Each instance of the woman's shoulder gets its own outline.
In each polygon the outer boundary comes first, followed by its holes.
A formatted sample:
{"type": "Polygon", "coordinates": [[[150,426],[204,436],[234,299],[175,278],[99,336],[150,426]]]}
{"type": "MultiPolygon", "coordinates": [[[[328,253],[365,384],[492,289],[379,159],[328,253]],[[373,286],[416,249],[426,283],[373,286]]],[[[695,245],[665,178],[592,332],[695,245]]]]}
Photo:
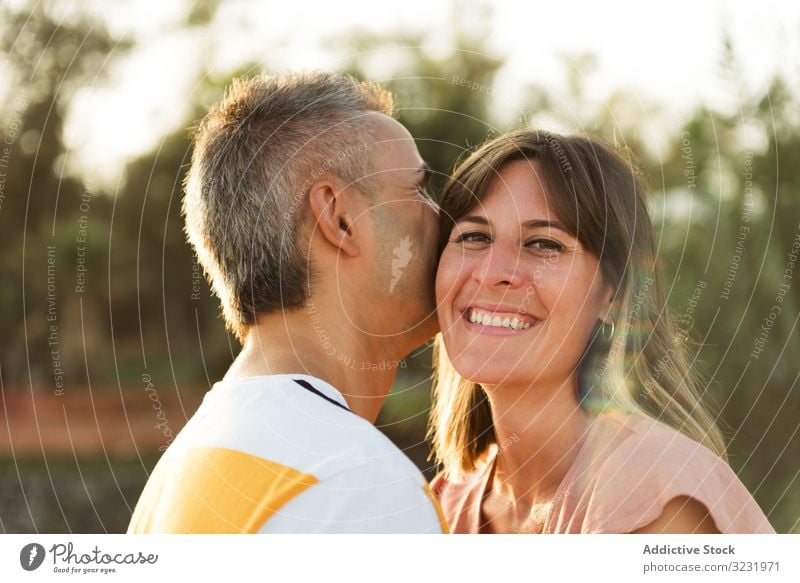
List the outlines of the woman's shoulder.
{"type": "Polygon", "coordinates": [[[652,504],[661,498],[694,493],[699,489],[716,488],[733,479],[738,480],[726,462],[704,446],[680,432],[654,419],[641,415],[614,414],[606,417],[606,435],[612,434],[614,438],[606,438],[610,445],[597,464],[597,493],[623,506],[652,504]]]}
{"type": "Polygon", "coordinates": [[[597,463],[592,495],[593,501],[588,519],[593,532],[630,532],[657,519],[669,502],[677,498],[691,498],[705,506],[720,532],[774,532],[763,513],[726,461],[704,446],[680,432],[652,418],[636,415],[609,414],[602,417],[607,443],[612,444],[597,463]]]}
{"type": "Polygon", "coordinates": [[[730,470],[728,464],[716,454],[701,444],[675,429],[655,419],[644,415],[612,413],[604,414],[606,434],[613,433],[616,438],[615,446],[609,453],[609,461],[632,471],[638,471],[641,465],[648,469],[670,467],[676,464],[683,468],[688,463],[717,469],[730,470]],[[661,465],[654,465],[653,461],[658,461],[661,465]]]}
{"type": "Polygon", "coordinates": [[[470,471],[456,476],[450,475],[443,471],[437,474],[430,483],[431,491],[438,501],[447,521],[451,533],[472,533],[477,532],[477,522],[482,492],[485,486],[487,476],[491,461],[495,452],[495,446],[491,446],[477,462],[475,467],[470,471]]]}

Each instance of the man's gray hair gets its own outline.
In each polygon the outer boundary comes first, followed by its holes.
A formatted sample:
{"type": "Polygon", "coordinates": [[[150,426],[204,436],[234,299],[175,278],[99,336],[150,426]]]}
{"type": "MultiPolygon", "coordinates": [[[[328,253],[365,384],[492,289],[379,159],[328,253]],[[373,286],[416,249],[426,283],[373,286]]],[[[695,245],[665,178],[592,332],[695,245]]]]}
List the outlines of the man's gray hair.
{"type": "Polygon", "coordinates": [[[302,307],[308,297],[309,261],[299,240],[300,227],[310,185],[326,171],[349,183],[354,183],[370,197],[375,187],[371,179],[372,129],[365,114],[372,111],[392,115],[393,103],[391,93],[377,85],[358,81],[349,75],[321,72],[284,75],[264,75],[234,81],[224,97],[214,105],[195,131],[192,163],[185,182],[183,205],[185,232],[216,295],[220,298],[227,326],[242,341],[259,314],[302,307]]]}

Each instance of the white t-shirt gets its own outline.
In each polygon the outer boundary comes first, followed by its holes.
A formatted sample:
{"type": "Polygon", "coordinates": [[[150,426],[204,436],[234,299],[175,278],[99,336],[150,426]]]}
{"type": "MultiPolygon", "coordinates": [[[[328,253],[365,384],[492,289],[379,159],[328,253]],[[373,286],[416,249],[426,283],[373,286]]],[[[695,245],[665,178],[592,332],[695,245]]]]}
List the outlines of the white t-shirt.
{"type": "Polygon", "coordinates": [[[199,408],[160,459],[148,481],[133,514],[128,532],[259,533],[437,533],[448,531],[440,509],[420,471],[396,446],[369,422],[350,411],[342,394],[330,384],[311,376],[298,374],[254,377],[216,383],[199,408]]]}

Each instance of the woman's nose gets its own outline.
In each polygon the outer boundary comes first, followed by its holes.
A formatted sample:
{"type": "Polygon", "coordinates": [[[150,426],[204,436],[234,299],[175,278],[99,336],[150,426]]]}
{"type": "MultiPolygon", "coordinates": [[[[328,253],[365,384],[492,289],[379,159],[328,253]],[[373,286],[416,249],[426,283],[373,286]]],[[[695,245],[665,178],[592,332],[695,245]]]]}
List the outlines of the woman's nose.
{"type": "Polygon", "coordinates": [[[520,260],[519,250],[511,246],[503,246],[495,244],[488,253],[483,256],[475,268],[474,277],[484,287],[509,287],[513,288],[522,286],[524,281],[524,274],[520,260]]]}

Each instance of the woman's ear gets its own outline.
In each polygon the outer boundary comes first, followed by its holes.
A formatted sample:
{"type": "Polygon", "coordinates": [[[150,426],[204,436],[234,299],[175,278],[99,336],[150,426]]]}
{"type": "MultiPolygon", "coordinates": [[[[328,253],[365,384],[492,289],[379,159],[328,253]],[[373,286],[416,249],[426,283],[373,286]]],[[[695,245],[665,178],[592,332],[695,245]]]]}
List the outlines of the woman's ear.
{"type": "Polygon", "coordinates": [[[619,312],[619,298],[616,297],[617,291],[615,287],[605,283],[603,290],[603,299],[598,317],[603,323],[610,325],[618,320],[619,312]]]}
{"type": "Polygon", "coordinates": [[[321,179],[313,184],[309,193],[309,204],[314,223],[314,229],[319,232],[321,236],[342,253],[351,256],[357,256],[361,251],[356,239],[353,217],[363,211],[360,204],[359,191],[353,187],[345,187],[340,181],[333,179],[321,179]]]}

